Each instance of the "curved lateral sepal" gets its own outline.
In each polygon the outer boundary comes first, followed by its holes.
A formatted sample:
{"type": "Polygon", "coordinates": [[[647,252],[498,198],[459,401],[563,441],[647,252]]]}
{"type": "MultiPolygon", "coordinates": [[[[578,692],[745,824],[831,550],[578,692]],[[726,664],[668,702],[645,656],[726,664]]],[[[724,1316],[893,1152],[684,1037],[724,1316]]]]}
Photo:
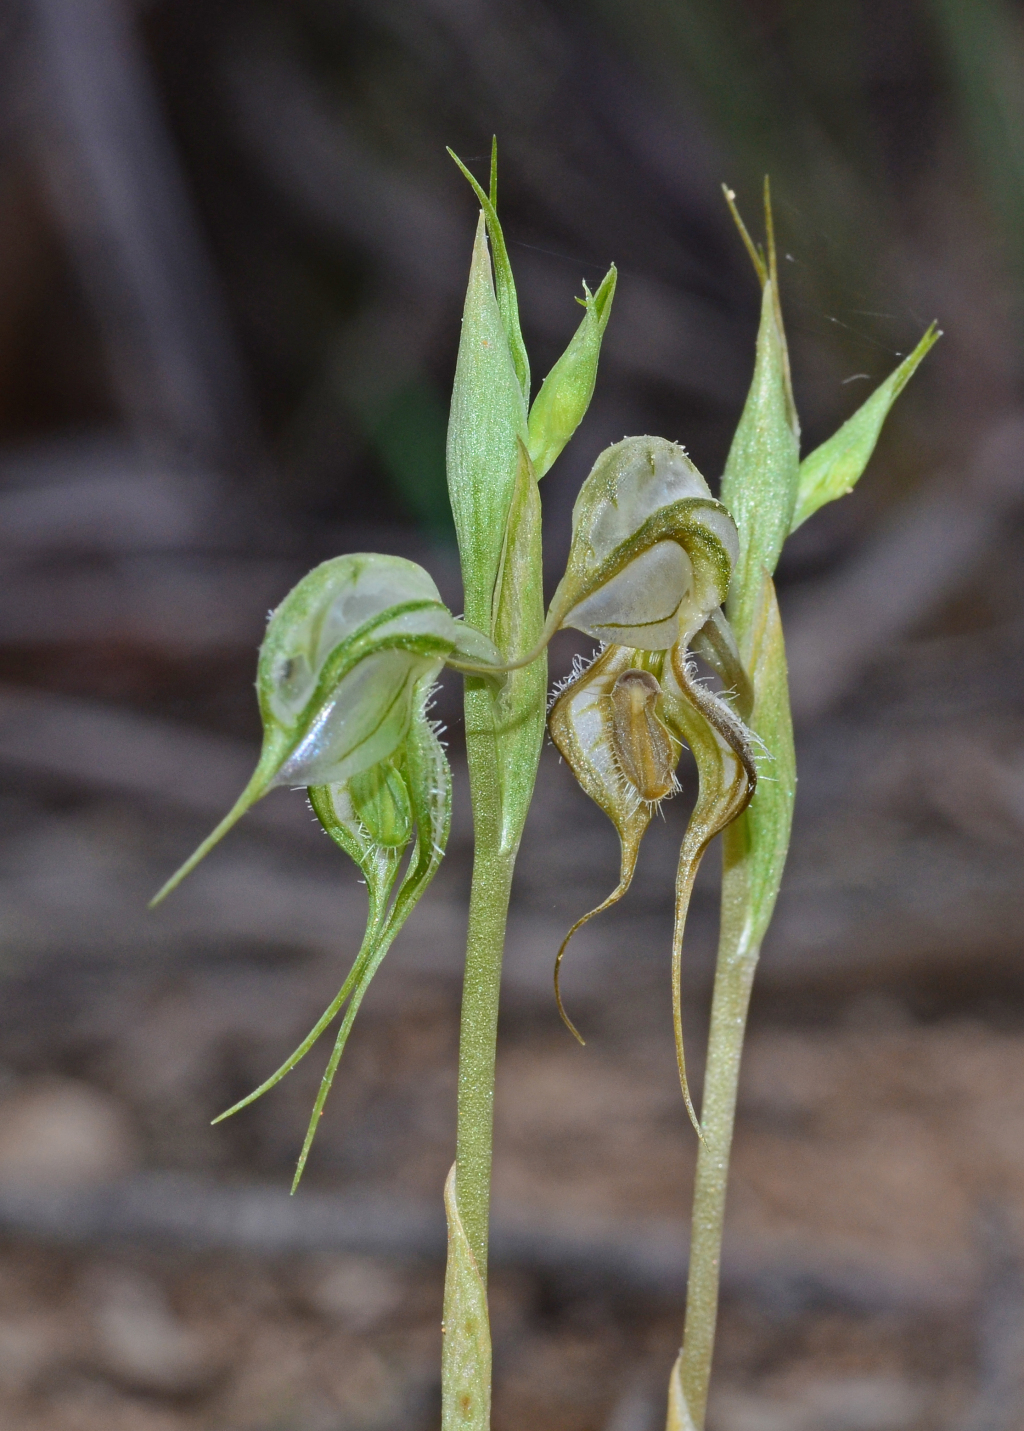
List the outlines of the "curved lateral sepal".
{"type": "Polygon", "coordinates": [[[619,675],[641,663],[643,654],[629,647],[609,646],[557,696],[550,712],[549,728],[553,741],[585,793],[603,810],[615,826],[620,839],[621,857],[619,884],[602,903],[578,919],[569,930],[556,956],[554,972],[555,997],[562,1020],[581,1044],[585,1042],[564,1009],[560,987],[561,962],[570,939],[585,923],[620,900],[628,890],[635,869],[640,843],[652,817],[652,808],[631,792],[617,767],[607,729],[609,695],[619,675]]]}
{"type": "Polygon", "coordinates": [[[704,659],[721,678],[736,710],[743,721],[749,721],[753,710],[754,700],[753,682],[741,659],[735,636],[721,607],[713,611],[704,625],[695,635],[691,643],[692,650],[704,659]]]}
{"type": "Polygon", "coordinates": [[[404,755],[416,839],[409,869],[389,910],[389,905],[404,851],[375,843],[356,813],[347,785],[310,787],[310,805],[333,840],[354,860],[365,877],[368,893],[367,926],[360,950],[340,990],[306,1038],[277,1070],[255,1090],[212,1121],[219,1122],[245,1108],[277,1084],[301,1060],[349,1000],[349,1004],[323,1077],[293,1181],[292,1192],[298,1186],[330,1087],[362,999],[382,959],[433,876],[443,856],[450,825],[451,795],[450,773],[442,747],[422,711],[426,693],[417,696],[420,711],[407,739],[404,755]]]}
{"type": "Polygon", "coordinates": [[[366,882],[368,897],[367,923],[361,947],[341,988],[312,1030],[282,1065],[254,1091],[212,1120],[215,1125],[247,1107],[272,1088],[297,1065],[333,1020],[356,985],[383,929],[387,909],[401,860],[402,851],[374,845],[356,815],[346,785],[311,787],[308,792],[311,807],[325,830],[359,867],[366,882]]]}
{"type": "Polygon", "coordinates": [[[756,790],[757,774],[748,730],[728,704],[701,684],[683,650],[676,646],[665,666],[662,697],[664,716],[690,748],[698,768],[699,789],[680,852],[676,878],[672,962],[673,1020],[679,1076],[687,1111],[702,1142],[704,1137],[690,1097],[686,1072],[682,1026],[681,958],[686,919],[695,879],[704,854],[713,839],[745,810],[756,790]]]}
{"type": "Polygon", "coordinates": [[[416,832],[415,844],[409,867],[380,931],[360,959],[349,1002],[335,1044],[323,1075],[296,1168],[291,1191],[295,1192],[301,1179],[330,1088],[361,1002],[386,953],[433,877],[444,854],[450,828],[451,808],[451,774],[444,751],[428,720],[421,714],[411,729],[406,748],[406,770],[416,832]]]}
{"type": "Polygon", "coordinates": [[[346,785],[310,787],[308,793],[311,807],[325,830],[359,867],[366,882],[368,897],[367,924],[362,943],[348,975],[335,997],[311,1031],[283,1064],[254,1091],[212,1120],[215,1125],[247,1107],[272,1088],[297,1065],[333,1020],[357,984],[383,929],[388,905],[402,857],[402,851],[374,845],[356,815],[346,785]]]}
{"type": "Polygon", "coordinates": [[[554,968],[554,993],[559,1014],[564,1024],[581,1045],[585,1046],[585,1041],[564,1007],[560,984],[561,963],[567,947],[574,935],[595,916],[605,911],[619,901],[628,891],[635,869],[641,836],[649,822],[650,817],[648,813],[641,830],[629,844],[623,839],[619,882],[613,891],[597,906],[579,918],[568,931],[557,953],[554,968]]]}
{"type": "Polygon", "coordinates": [[[454,1163],[445,1181],[444,1198],[448,1227],[448,1246],[442,1324],[442,1431],[490,1431],[491,1345],[486,1290],[459,1213],[456,1191],[456,1167],[454,1163]]]}
{"type": "Polygon", "coordinates": [[[381,850],[380,866],[371,875],[366,865],[362,865],[369,894],[369,905],[367,925],[362,944],[349,973],[334,999],[303,1041],[274,1073],[248,1095],[212,1120],[213,1125],[219,1123],[250,1105],[280,1082],[310,1050],[335,1017],[358,984],[382,934],[388,899],[394,884],[402,854],[395,850],[381,850]]]}

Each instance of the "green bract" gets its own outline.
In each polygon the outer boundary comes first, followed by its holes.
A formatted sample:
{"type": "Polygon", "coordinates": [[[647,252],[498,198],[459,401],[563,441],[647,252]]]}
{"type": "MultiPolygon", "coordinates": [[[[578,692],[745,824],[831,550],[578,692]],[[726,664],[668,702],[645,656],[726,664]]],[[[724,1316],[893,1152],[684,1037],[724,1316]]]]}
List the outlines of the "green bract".
{"type": "Polygon", "coordinates": [[[447,440],[447,461],[449,492],[462,561],[467,619],[480,628],[490,631],[492,597],[502,556],[521,445],[528,439],[526,402],[495,293],[487,245],[485,219],[481,214],[473,250],[453,392],[447,440]]]}
{"type": "Polygon", "coordinates": [[[546,377],[529,413],[529,451],[538,480],[546,474],[577,428],[589,405],[593,393],[601,344],[610,314],[617,282],[617,271],[613,265],[593,296],[584,283],[585,297],[582,301],[586,314],[569,345],[546,377]]]}
{"type": "MultiPolygon", "coordinates": [[[[585,298],[578,300],[587,312],[571,341],[545,379],[528,413],[528,451],[537,480],[547,473],[572,436],[586,412],[593,394],[602,340],[609,319],[617,281],[617,270],[613,264],[594,295],[584,283],[585,298]]],[[[487,194],[452,149],[448,151],[472,187],[482,206],[482,214],[493,249],[497,309],[506,333],[509,353],[525,402],[530,403],[530,366],[519,323],[516,290],[503,233],[496,211],[496,144],[492,144],[491,193],[487,194]]]]}
{"type": "Polygon", "coordinates": [[[800,464],[796,504],[791,526],[793,531],[823,505],[851,492],[867,465],[886,417],[893,404],[941,333],[933,322],[912,351],[851,418],[846,421],[833,436],[805,457],[800,464]]]}

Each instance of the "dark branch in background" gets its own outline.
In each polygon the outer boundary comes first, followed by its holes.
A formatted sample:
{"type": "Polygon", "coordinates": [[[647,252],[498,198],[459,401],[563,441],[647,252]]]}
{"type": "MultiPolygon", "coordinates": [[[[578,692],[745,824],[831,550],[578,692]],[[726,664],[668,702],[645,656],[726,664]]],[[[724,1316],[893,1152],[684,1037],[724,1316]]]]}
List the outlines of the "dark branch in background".
{"type": "Polygon", "coordinates": [[[259,450],[255,425],[217,280],[198,229],[181,164],[163,118],[148,67],[124,8],[113,0],[22,0],[20,99],[26,142],[37,160],[53,210],[102,333],[111,376],[124,416],[143,442],[162,442],[193,459],[234,469],[253,464],[259,450]]]}
{"type": "MultiPolygon", "coordinates": [[[[301,1199],[291,1198],[284,1187],[220,1185],[177,1175],[152,1174],[109,1187],[89,1190],[0,1190],[0,1234],[34,1237],[74,1245],[138,1241],[193,1251],[223,1249],[271,1255],[346,1251],[399,1259],[444,1260],[445,1227],[435,1208],[374,1197],[370,1201],[306,1191],[301,1199]]],[[[493,1223],[490,1250],[494,1265],[524,1268],[585,1290],[600,1287],[620,1294],[642,1294],[676,1302],[683,1291],[688,1257],[676,1223],[546,1217],[532,1209],[526,1215],[498,1208],[493,1223]]],[[[967,1269],[954,1265],[899,1268],[884,1259],[833,1255],[808,1245],[801,1256],[773,1254],[772,1249],[734,1248],[724,1267],[723,1290],[729,1295],[785,1304],[789,1310],[829,1306],[865,1313],[952,1313],[972,1304],[978,1292],[967,1269]]]]}

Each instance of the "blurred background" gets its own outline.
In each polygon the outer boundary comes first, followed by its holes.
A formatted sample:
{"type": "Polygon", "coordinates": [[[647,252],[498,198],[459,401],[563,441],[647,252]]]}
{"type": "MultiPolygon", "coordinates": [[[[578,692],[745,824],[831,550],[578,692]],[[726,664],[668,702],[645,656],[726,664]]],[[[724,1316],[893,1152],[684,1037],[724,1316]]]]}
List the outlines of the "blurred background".
{"type": "MultiPolygon", "coordinates": [[[[574,492],[600,449],[630,432],[679,439],[715,485],[750,377],[759,293],[719,191],[728,181],[756,233],[762,174],[772,175],[795,384],[807,451],[846,418],[936,318],[946,334],[898,404],[857,495],[824,510],[791,541],[780,569],[802,772],[791,866],[756,986],[736,1145],[712,1431],[1018,1431],[1024,1420],[1024,986],[1021,961],[1024,825],[1024,7],[1002,0],[232,0],[8,0],[0,9],[0,810],[0,1422],[16,1431],[427,1431],[438,1424],[443,1177],[452,1158],[460,951],[471,846],[457,679],[438,697],[457,780],[449,858],[365,1000],[298,1197],[286,1193],[326,1047],[256,1106],[213,1130],[209,1120],[274,1069],[330,1000],[362,931],[364,890],[293,792],[274,792],[159,912],[145,901],[234,799],[256,758],[255,656],[267,612],[313,563],[347,550],[396,551],[427,564],[456,610],[461,598],[443,477],[444,431],[476,207],[444,145],[484,174],[492,132],[499,137],[501,203],[535,375],[543,376],[579,321],[574,296],[617,261],[620,282],[591,413],[543,488],[551,582],[564,562],[574,492]]],[[[579,938],[566,965],[565,995],[589,1042],[580,1050],[555,1019],[549,973],[563,930],[615,882],[617,842],[548,748],[521,859],[510,935],[499,1067],[492,1287],[496,1431],[656,1431],[680,1330],[693,1143],[674,1077],[668,981],[672,870],[692,792],[665,806],[628,900],[579,938]]],[[[688,1034],[698,1084],[714,947],[716,875],[710,858],[697,891],[686,964],[688,1034]]],[[[580,648],[565,634],[551,650],[555,676],[580,648]]]]}

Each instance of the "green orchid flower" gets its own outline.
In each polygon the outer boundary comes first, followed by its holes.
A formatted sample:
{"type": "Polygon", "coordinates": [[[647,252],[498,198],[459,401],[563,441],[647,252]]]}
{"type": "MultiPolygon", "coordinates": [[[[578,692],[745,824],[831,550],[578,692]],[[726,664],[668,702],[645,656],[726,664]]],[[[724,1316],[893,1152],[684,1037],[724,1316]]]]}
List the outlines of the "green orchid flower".
{"type": "Polygon", "coordinates": [[[231,811],[154,898],[154,904],[165,898],[256,801],[276,786],[306,786],[314,813],[334,840],[358,864],[367,885],[369,908],[364,942],[340,991],[305,1040],[268,1080],[220,1117],[229,1117],[273,1087],[309,1050],[347,1002],[346,1010],[301,1151],[293,1188],[298,1185],[329,1088],[362,998],[385,953],[434,875],[444,852],[450,824],[451,778],[446,757],[426,713],[432,687],[444,665],[500,665],[500,655],[490,639],[450,614],[428,572],[409,560],[375,554],[354,554],[331,559],[309,573],[272,613],[258,660],[257,690],[264,729],[263,747],[255,772],[231,811]],[[411,844],[408,867],[395,893],[399,870],[411,844]]]}

